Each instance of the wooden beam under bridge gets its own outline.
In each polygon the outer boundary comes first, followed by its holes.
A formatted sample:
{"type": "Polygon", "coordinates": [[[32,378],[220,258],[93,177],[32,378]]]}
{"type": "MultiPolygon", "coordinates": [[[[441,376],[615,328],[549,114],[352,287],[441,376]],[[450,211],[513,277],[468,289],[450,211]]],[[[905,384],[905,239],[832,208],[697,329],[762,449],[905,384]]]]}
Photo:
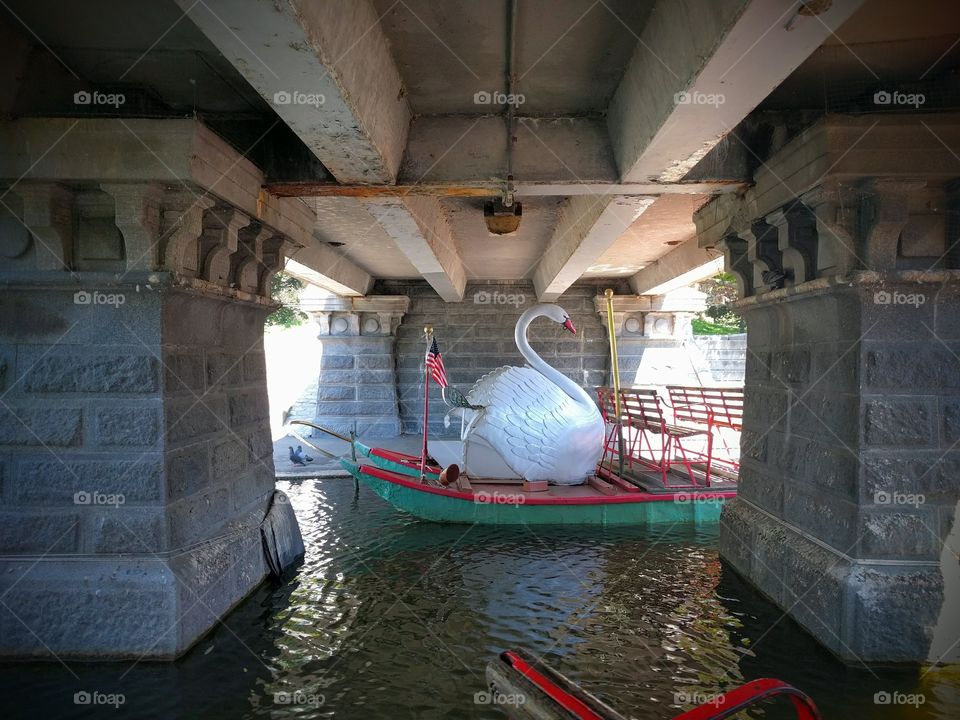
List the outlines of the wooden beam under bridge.
{"type": "MultiPolygon", "coordinates": [[[[496,197],[503,193],[504,183],[453,184],[439,183],[384,185],[351,185],[326,182],[305,181],[301,182],[278,182],[268,183],[263,186],[265,191],[277,197],[354,197],[361,198],[419,196],[457,197],[496,197]]],[[[745,188],[746,184],[739,181],[723,182],[683,183],[515,183],[515,196],[520,197],[547,196],[604,195],[718,194],[732,192],[745,188]]]]}

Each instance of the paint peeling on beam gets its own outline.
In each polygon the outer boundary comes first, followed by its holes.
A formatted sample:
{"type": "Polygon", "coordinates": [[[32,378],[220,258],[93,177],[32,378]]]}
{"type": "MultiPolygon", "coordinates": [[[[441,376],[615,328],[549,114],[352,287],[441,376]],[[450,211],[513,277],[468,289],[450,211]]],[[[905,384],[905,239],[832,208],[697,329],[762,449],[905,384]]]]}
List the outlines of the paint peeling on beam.
{"type": "MultiPolygon", "coordinates": [[[[423,196],[448,197],[495,197],[501,194],[503,185],[494,183],[481,185],[425,184],[407,185],[342,185],[334,183],[311,182],[277,182],[264,185],[264,190],[276,197],[354,197],[361,198],[423,196]]],[[[714,181],[699,183],[628,183],[624,184],[608,183],[519,183],[514,192],[517,197],[567,196],[584,195],[608,195],[717,194],[735,192],[749,187],[745,182],[738,181],[714,181]]]]}
{"type": "Polygon", "coordinates": [[[437,185],[343,185],[332,183],[299,182],[264,184],[264,190],[277,197],[356,197],[360,198],[371,197],[403,197],[408,195],[460,197],[487,197],[496,196],[501,193],[500,187],[495,185],[471,186],[437,185]]]}

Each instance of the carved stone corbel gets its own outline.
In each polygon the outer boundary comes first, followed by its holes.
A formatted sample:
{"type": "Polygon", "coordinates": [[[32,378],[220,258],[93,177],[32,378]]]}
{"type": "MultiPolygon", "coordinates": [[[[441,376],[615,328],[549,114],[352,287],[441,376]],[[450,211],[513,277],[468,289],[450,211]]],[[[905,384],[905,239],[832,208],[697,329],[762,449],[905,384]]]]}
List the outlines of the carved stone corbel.
{"type": "Polygon", "coordinates": [[[865,242],[867,270],[880,271],[896,270],[898,254],[900,236],[909,219],[909,199],[910,193],[925,186],[927,182],[920,180],[909,180],[890,178],[870,178],[860,185],[865,194],[862,204],[861,220],[865,242]]]}
{"type": "Polygon", "coordinates": [[[274,275],[283,267],[285,259],[285,253],[294,246],[281,235],[274,235],[263,242],[262,262],[257,293],[267,298],[271,297],[271,285],[274,275]]]}
{"type": "Polygon", "coordinates": [[[236,288],[244,292],[259,293],[260,272],[263,267],[263,253],[264,243],[269,239],[275,236],[275,232],[261,225],[254,223],[241,229],[238,236],[239,241],[237,253],[232,256],[232,271],[233,283],[236,288]]]}
{"type": "Polygon", "coordinates": [[[809,209],[799,203],[795,203],[787,208],[775,211],[765,217],[766,222],[777,229],[778,248],[781,252],[783,273],[788,276],[792,276],[794,286],[816,279],[817,273],[817,244],[816,221],[809,209]]]}
{"type": "Polygon", "coordinates": [[[821,275],[834,274],[843,275],[862,266],[863,247],[857,240],[860,208],[860,194],[851,186],[842,184],[834,180],[829,180],[803,194],[800,199],[814,214],[817,237],[817,272],[821,275]]]}
{"type": "Polygon", "coordinates": [[[113,198],[115,206],[115,224],[123,236],[127,270],[161,270],[160,244],[161,208],[163,193],[161,186],[154,183],[105,183],[100,185],[101,189],[113,198]]]}
{"type": "Polygon", "coordinates": [[[724,255],[724,267],[725,271],[733,274],[737,281],[739,294],[741,298],[754,295],[755,290],[753,272],[753,267],[748,257],[747,250],[748,242],[735,234],[728,234],[719,241],[716,246],[724,255]]]}
{"type": "Polygon", "coordinates": [[[200,278],[219,285],[226,286],[230,283],[231,255],[238,250],[238,231],[250,223],[250,217],[238,210],[223,206],[215,206],[205,212],[203,222],[203,232],[199,241],[199,255],[202,265],[200,278]]]}
{"type": "Polygon", "coordinates": [[[30,183],[21,183],[14,188],[13,192],[21,198],[23,203],[23,224],[29,229],[36,241],[36,269],[41,270],[60,270],[71,269],[73,264],[73,209],[74,193],[64,186],[54,183],[30,183]]]}
{"type": "Polygon", "coordinates": [[[757,219],[752,222],[749,229],[741,232],[739,236],[747,242],[747,257],[753,266],[753,286],[755,290],[762,287],[772,290],[782,288],[788,278],[784,271],[777,230],[762,219],[757,219]]]}
{"type": "Polygon", "coordinates": [[[164,265],[168,271],[188,277],[198,277],[201,269],[199,259],[198,242],[203,230],[203,216],[205,211],[214,205],[213,199],[206,196],[199,196],[187,191],[172,191],[165,194],[163,204],[161,235],[165,242],[163,252],[164,265]]]}

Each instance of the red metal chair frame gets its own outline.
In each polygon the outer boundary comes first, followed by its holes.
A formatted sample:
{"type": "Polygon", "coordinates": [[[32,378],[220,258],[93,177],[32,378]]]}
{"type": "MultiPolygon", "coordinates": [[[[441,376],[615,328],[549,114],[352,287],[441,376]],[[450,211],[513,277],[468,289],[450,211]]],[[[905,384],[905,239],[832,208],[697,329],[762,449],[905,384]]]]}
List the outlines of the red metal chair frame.
{"type": "Polygon", "coordinates": [[[664,488],[683,488],[699,484],[695,478],[693,464],[702,453],[686,449],[683,440],[703,434],[707,439],[708,451],[706,457],[705,486],[710,486],[710,478],[712,446],[712,434],[706,429],[669,424],[663,412],[662,401],[655,389],[621,389],[621,407],[626,416],[626,425],[639,431],[632,440],[629,457],[631,467],[635,462],[648,469],[660,473],[664,488]],[[670,483],[668,473],[676,466],[684,466],[689,478],[689,484],[670,483]],[[659,436],[659,448],[654,440],[654,436],[659,436]]]}
{"type": "Polygon", "coordinates": [[[708,460],[712,462],[728,466],[735,471],[739,471],[739,452],[735,455],[721,429],[726,428],[738,432],[742,432],[743,402],[743,387],[707,387],[667,386],[674,417],[678,423],[686,423],[694,427],[706,427],[712,437],[719,437],[725,450],[725,457],[719,457],[714,454],[712,442],[708,460]]]}

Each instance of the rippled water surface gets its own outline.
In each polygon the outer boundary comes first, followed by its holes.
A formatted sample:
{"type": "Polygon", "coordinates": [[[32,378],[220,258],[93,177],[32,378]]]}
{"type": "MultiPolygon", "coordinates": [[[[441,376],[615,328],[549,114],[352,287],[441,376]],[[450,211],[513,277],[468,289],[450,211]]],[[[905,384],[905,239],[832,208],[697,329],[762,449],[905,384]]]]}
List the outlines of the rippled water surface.
{"type": "MultiPolygon", "coordinates": [[[[475,703],[474,695],[484,689],[484,665],[503,649],[520,646],[545,656],[551,664],[628,716],[647,719],[670,718],[690,706],[684,700],[705,697],[758,677],[780,677],[813,695],[826,718],[960,719],[960,670],[852,669],[837,662],[802,631],[720,565],[715,531],[551,528],[501,528],[433,525],[412,520],[347,479],[281,484],[293,500],[309,552],[302,567],[285,582],[263,585],[178,663],[41,663],[0,665],[0,718],[121,717],[166,718],[486,718],[503,717],[495,707],[475,703]],[[72,695],[82,690],[124,694],[121,708],[75,706],[72,695]],[[875,693],[922,694],[924,703],[916,707],[875,705],[875,693]]],[[[750,717],[792,717],[775,705],[753,712],[750,717]]]]}

